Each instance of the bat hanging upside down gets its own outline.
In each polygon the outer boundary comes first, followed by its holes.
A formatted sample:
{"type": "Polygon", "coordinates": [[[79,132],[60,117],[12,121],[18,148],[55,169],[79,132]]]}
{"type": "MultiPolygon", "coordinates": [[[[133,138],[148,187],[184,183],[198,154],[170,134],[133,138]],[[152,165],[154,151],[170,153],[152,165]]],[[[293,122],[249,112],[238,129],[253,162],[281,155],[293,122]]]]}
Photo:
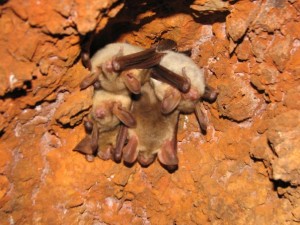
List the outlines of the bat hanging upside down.
{"type": "Polygon", "coordinates": [[[84,65],[89,65],[90,75],[84,79],[80,85],[81,90],[93,85],[94,92],[92,109],[85,124],[86,137],[73,149],[86,155],[87,161],[92,161],[97,154],[103,160],[111,159],[119,163],[123,158],[124,163],[131,164],[137,161],[143,166],[149,166],[157,156],[160,163],[169,170],[176,168],[178,163],[176,144],[176,135],[179,113],[190,113],[194,112],[199,122],[201,129],[205,131],[208,123],[201,100],[214,101],[218,94],[216,90],[205,84],[203,72],[191,59],[183,54],[172,51],[176,46],[176,42],[169,40],[163,40],[155,46],[145,49],[125,43],[116,43],[107,45],[94,54],[90,61],[85,53],[82,58],[84,65]]]}

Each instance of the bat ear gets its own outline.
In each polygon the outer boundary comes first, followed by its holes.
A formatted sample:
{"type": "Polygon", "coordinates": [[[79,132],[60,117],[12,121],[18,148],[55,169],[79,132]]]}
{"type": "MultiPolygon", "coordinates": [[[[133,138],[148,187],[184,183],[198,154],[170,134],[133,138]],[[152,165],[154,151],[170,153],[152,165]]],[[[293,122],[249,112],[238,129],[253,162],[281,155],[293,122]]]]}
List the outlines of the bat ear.
{"type": "Polygon", "coordinates": [[[202,97],[203,100],[210,102],[214,102],[216,100],[219,93],[218,90],[206,84],[205,89],[205,91],[202,97]]]}
{"type": "Polygon", "coordinates": [[[168,84],[180,91],[184,93],[187,93],[189,90],[191,86],[191,83],[189,78],[184,74],[184,76],[179,75],[164,67],[165,66],[158,65],[154,67],[153,67],[151,71],[151,76],[152,78],[168,84]]]}
{"type": "Polygon", "coordinates": [[[136,125],[136,121],[133,115],[127,110],[123,107],[118,104],[114,104],[112,111],[115,116],[124,124],[128,127],[135,127],[136,125]]]}
{"type": "Polygon", "coordinates": [[[139,80],[132,75],[133,74],[128,71],[126,71],[121,74],[123,81],[128,89],[129,89],[130,92],[134,94],[140,94],[141,90],[141,84],[139,80]]]}
{"type": "Polygon", "coordinates": [[[195,107],[195,114],[199,124],[201,130],[205,133],[207,129],[208,124],[208,122],[209,124],[208,119],[205,113],[204,112],[205,110],[203,104],[200,102],[198,102],[195,107]]]}
{"type": "Polygon", "coordinates": [[[116,146],[114,150],[112,151],[113,153],[113,158],[116,162],[120,162],[121,160],[122,154],[122,150],[125,144],[127,138],[128,132],[128,128],[125,126],[121,124],[119,127],[119,129],[116,141],[116,146]]]}
{"type": "Polygon", "coordinates": [[[98,149],[98,146],[99,132],[97,127],[94,123],[92,132],[91,137],[91,148],[93,152],[93,154],[97,154],[96,153],[98,149]]]}
{"type": "Polygon", "coordinates": [[[164,96],[164,97],[161,103],[161,110],[163,114],[168,114],[172,112],[172,111],[176,109],[179,104],[181,100],[181,95],[179,91],[173,88],[172,88],[168,90],[164,96]]]}
{"type": "Polygon", "coordinates": [[[95,83],[97,83],[95,82],[99,79],[98,78],[97,74],[93,73],[90,75],[89,75],[83,79],[81,83],[80,84],[80,89],[82,90],[87,88],[95,83]]]}
{"type": "Polygon", "coordinates": [[[127,163],[131,164],[135,162],[137,158],[138,154],[138,150],[137,148],[138,144],[138,140],[136,136],[131,136],[127,144],[123,149],[123,160],[127,163]]]}
{"type": "Polygon", "coordinates": [[[158,153],[158,158],[161,163],[167,166],[175,166],[178,164],[178,160],[176,148],[174,139],[170,140],[172,141],[166,141],[159,152],[158,153]]]}

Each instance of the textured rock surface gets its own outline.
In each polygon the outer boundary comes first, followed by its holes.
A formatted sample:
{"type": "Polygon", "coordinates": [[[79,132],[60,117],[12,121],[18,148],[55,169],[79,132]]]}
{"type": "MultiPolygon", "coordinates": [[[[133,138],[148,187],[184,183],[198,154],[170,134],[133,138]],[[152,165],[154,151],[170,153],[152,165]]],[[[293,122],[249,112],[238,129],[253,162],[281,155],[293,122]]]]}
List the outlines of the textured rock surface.
{"type": "Polygon", "coordinates": [[[8,0],[0,2],[0,218],[0,224],[168,224],[295,224],[300,221],[300,128],[299,97],[300,75],[300,1],[269,0],[263,1],[210,1],[206,0],[186,1],[137,1],[73,0],[35,1],[8,0]],[[170,38],[178,42],[180,51],[191,50],[191,56],[199,66],[204,67],[207,82],[220,90],[220,96],[214,104],[204,104],[211,122],[206,135],[200,134],[197,122],[193,115],[182,115],[179,122],[178,141],[179,170],[170,174],[156,162],[146,169],[136,165],[130,167],[98,159],[89,164],[83,156],[72,150],[84,135],[82,120],[90,109],[92,90],[79,91],[79,83],[88,72],[79,61],[82,37],[93,30],[98,31],[92,51],[105,44],[116,41],[126,41],[146,48],[161,38],[170,38]]]}

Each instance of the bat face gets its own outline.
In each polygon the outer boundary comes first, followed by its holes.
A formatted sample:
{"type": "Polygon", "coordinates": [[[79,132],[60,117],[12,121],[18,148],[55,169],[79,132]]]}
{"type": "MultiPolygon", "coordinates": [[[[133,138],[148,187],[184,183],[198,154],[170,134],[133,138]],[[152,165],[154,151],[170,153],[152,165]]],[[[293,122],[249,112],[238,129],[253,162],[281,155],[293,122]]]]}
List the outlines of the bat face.
{"type": "Polygon", "coordinates": [[[120,121],[130,127],[135,125],[135,120],[129,111],[131,106],[131,101],[130,97],[125,94],[117,94],[108,92],[103,90],[99,90],[94,93],[91,115],[90,115],[92,119],[98,127],[99,132],[106,131],[114,128],[120,124],[120,121]]]}
{"type": "Polygon", "coordinates": [[[163,56],[161,60],[160,65],[181,76],[186,77],[190,80],[191,86],[189,90],[185,93],[181,93],[173,87],[167,84],[157,80],[151,79],[154,87],[155,92],[157,96],[162,102],[163,113],[169,113],[176,108],[182,112],[186,113],[190,113],[194,111],[195,105],[199,100],[205,91],[205,83],[204,79],[203,70],[198,67],[193,61],[193,60],[183,54],[170,51],[166,51],[166,55],[163,56]],[[165,109],[164,105],[169,106],[169,108],[165,109]]]}
{"type": "Polygon", "coordinates": [[[161,113],[159,106],[160,102],[158,101],[150,84],[151,83],[146,83],[142,88],[142,92],[139,100],[133,102],[132,111],[133,116],[137,119],[137,126],[134,128],[130,128],[128,132],[128,143],[123,149],[123,160],[128,163],[132,163],[137,160],[142,166],[147,166],[153,162],[157,155],[160,162],[167,166],[177,165],[178,161],[176,149],[176,132],[179,112],[175,111],[170,115],[166,116],[161,113]]]}
{"type": "MultiPolygon", "coordinates": [[[[115,43],[107,45],[102,49],[97,51],[91,59],[91,63],[92,73],[95,74],[95,79],[98,79],[100,84],[103,89],[112,92],[116,92],[128,89],[130,93],[139,94],[141,86],[144,80],[147,75],[147,70],[135,68],[129,68],[125,70],[119,70],[119,64],[117,63],[127,60],[126,55],[131,55],[135,53],[141,52],[145,49],[125,43],[115,43]]],[[[132,61],[135,62],[135,67],[139,67],[135,61],[137,59],[133,57],[132,61]]]]}

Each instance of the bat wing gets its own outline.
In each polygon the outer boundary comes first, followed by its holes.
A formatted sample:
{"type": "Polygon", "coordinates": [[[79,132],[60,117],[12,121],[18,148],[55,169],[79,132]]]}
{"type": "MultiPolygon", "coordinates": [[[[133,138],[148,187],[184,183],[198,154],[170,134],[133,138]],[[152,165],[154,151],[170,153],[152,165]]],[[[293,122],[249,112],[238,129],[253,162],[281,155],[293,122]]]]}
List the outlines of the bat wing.
{"type": "Polygon", "coordinates": [[[157,65],[153,67],[151,71],[151,77],[158,80],[168,84],[175,88],[184,93],[186,93],[190,90],[191,84],[191,83],[188,77],[186,76],[181,76],[164,67],[160,65],[157,65]]]}
{"type": "Polygon", "coordinates": [[[113,153],[113,157],[116,162],[122,161],[121,160],[122,154],[122,150],[125,145],[125,143],[127,138],[128,132],[128,128],[125,126],[121,124],[119,128],[119,130],[116,141],[116,146],[113,153]]]}
{"type": "Polygon", "coordinates": [[[201,130],[205,133],[207,129],[208,124],[208,122],[209,124],[208,119],[204,112],[205,110],[202,103],[200,102],[198,102],[195,107],[195,114],[199,124],[201,130]]]}
{"type": "Polygon", "coordinates": [[[113,66],[115,70],[115,71],[119,71],[131,69],[148,69],[156,65],[158,65],[161,59],[164,54],[162,51],[176,49],[177,45],[175,41],[168,39],[164,39],[166,40],[162,40],[157,44],[158,45],[151,48],[135,53],[123,56],[118,57],[113,60],[113,66]]]}
{"type": "Polygon", "coordinates": [[[123,56],[117,57],[113,60],[112,64],[115,71],[121,71],[131,69],[147,69],[156,65],[160,62],[161,58],[164,54],[165,53],[158,53],[156,52],[156,48],[151,48],[135,53],[123,56]]]}
{"type": "Polygon", "coordinates": [[[178,161],[176,145],[176,140],[174,137],[173,139],[165,142],[162,147],[158,153],[158,158],[161,163],[167,166],[174,166],[178,165],[178,161]]]}
{"type": "Polygon", "coordinates": [[[133,135],[133,136],[130,137],[127,144],[123,149],[123,160],[127,163],[131,164],[135,162],[138,156],[138,151],[137,147],[138,145],[138,141],[137,137],[133,135]]]}

